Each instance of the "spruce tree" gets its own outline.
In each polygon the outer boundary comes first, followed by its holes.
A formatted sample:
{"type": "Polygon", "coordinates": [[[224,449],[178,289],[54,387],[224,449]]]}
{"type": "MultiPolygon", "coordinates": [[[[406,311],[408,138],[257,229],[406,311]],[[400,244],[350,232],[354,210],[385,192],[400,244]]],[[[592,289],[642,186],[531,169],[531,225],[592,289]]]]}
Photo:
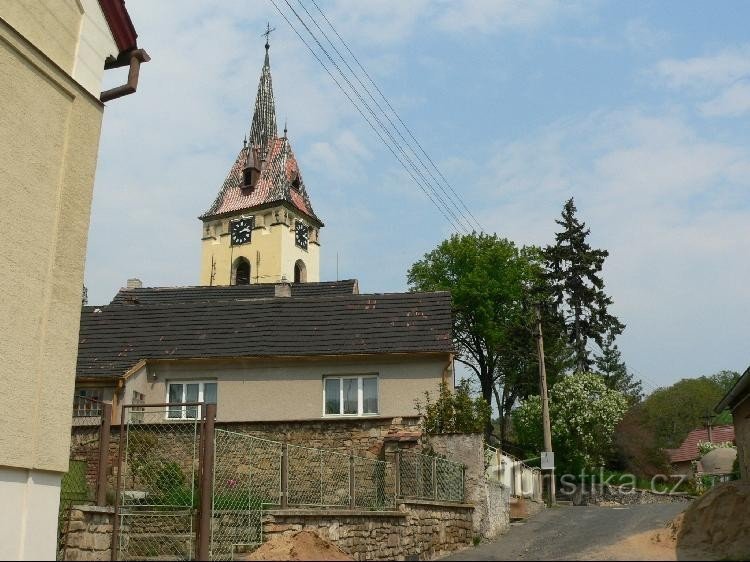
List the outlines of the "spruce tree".
{"type": "Polygon", "coordinates": [[[585,372],[591,370],[591,360],[587,346],[588,340],[592,339],[602,348],[607,334],[618,335],[623,332],[625,325],[607,311],[613,300],[604,293],[604,282],[600,275],[605,258],[610,254],[605,250],[592,248],[586,241],[590,231],[585,224],[576,218],[576,208],[572,197],[564,206],[560,219],[556,221],[564,230],[556,234],[556,244],[545,247],[544,254],[547,270],[547,279],[553,292],[555,302],[564,315],[567,334],[574,354],[576,372],[585,372]]]}
{"type": "Polygon", "coordinates": [[[603,376],[605,383],[608,388],[622,392],[626,397],[631,405],[640,401],[643,395],[641,381],[637,379],[629,372],[625,363],[622,359],[621,353],[615,342],[614,335],[609,334],[605,340],[601,350],[601,354],[595,357],[596,372],[603,376]]]}

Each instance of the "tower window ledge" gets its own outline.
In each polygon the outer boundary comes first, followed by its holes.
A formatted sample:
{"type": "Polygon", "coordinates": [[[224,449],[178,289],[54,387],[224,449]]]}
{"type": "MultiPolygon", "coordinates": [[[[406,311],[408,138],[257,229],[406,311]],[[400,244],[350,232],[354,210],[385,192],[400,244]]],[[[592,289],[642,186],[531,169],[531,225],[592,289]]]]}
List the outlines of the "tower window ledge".
{"type": "Polygon", "coordinates": [[[216,238],[215,236],[211,235],[207,236],[205,236],[201,238],[202,241],[211,240],[215,240],[216,238]]]}

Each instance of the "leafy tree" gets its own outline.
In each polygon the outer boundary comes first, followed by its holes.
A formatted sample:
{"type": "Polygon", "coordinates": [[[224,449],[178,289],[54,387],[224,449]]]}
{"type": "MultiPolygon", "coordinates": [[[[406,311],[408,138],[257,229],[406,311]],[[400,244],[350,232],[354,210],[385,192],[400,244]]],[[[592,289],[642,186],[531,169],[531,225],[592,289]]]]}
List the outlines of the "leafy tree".
{"type": "Polygon", "coordinates": [[[468,380],[463,380],[453,393],[445,382],[441,380],[438,398],[434,403],[429,392],[425,392],[425,404],[416,399],[415,404],[417,411],[422,418],[422,424],[425,431],[432,434],[451,433],[482,433],[489,422],[491,411],[490,405],[482,397],[472,398],[468,380]]]}
{"type": "Polygon", "coordinates": [[[588,340],[592,339],[601,347],[607,334],[618,335],[623,332],[625,325],[607,311],[613,300],[604,293],[604,282],[600,275],[605,258],[609,255],[607,250],[592,249],[586,240],[591,231],[575,217],[576,209],[572,197],[564,206],[561,219],[556,221],[564,230],[556,234],[556,244],[544,248],[544,256],[548,270],[547,277],[557,304],[564,312],[567,335],[574,349],[576,372],[590,371],[591,361],[587,347],[588,340]]]}
{"type": "MultiPolygon", "coordinates": [[[[551,387],[549,394],[552,440],[559,472],[576,474],[585,469],[595,469],[604,465],[606,459],[611,455],[615,428],[627,410],[627,401],[623,393],[607,388],[601,375],[590,373],[578,373],[561,379],[551,387]]],[[[538,453],[543,447],[541,423],[541,399],[535,394],[523,401],[513,414],[514,427],[519,438],[530,454],[538,453]]]]}
{"type": "MultiPolygon", "coordinates": [[[[454,235],[413,265],[407,273],[410,290],[427,291],[446,290],[452,293],[454,343],[458,352],[457,360],[470,368],[480,383],[482,397],[489,405],[495,396],[502,421],[517,399],[538,390],[535,343],[533,337],[533,301],[544,294],[544,271],[539,248],[518,248],[513,242],[494,235],[474,233],[470,235],[454,235]]],[[[544,335],[549,341],[548,372],[554,378],[558,362],[555,353],[555,338],[552,332],[544,335]]],[[[552,313],[544,312],[552,326],[552,313]]],[[[486,432],[492,431],[489,423],[486,432]]]]}
{"type": "Polygon", "coordinates": [[[622,392],[628,399],[631,405],[640,401],[643,395],[642,387],[642,383],[629,372],[626,365],[622,359],[620,350],[614,341],[614,336],[610,333],[604,341],[601,354],[595,357],[596,372],[603,376],[605,383],[608,388],[622,392]]]}
{"type": "Polygon", "coordinates": [[[520,306],[526,281],[530,274],[528,261],[522,259],[514,242],[491,235],[474,233],[470,235],[455,235],[445,241],[410,268],[407,275],[410,289],[420,291],[446,290],[451,292],[453,307],[453,337],[458,353],[457,360],[470,368],[478,378],[484,400],[491,403],[499,358],[508,338],[508,329],[519,322],[522,311],[520,306]]]}
{"type": "MultiPolygon", "coordinates": [[[[677,448],[691,430],[705,426],[706,417],[714,417],[713,409],[739,377],[738,373],[723,371],[714,375],[681,380],[669,387],[657,389],[643,401],[643,411],[644,421],[654,432],[658,446],[665,448],[677,448]]],[[[731,415],[725,414],[713,420],[713,424],[731,422],[731,415]]]]}
{"type": "Polygon", "coordinates": [[[609,463],[613,468],[634,474],[638,477],[647,479],[659,474],[665,474],[669,472],[669,461],[663,449],[658,445],[654,430],[645,423],[643,412],[643,402],[631,407],[615,428],[615,454],[609,463]]]}

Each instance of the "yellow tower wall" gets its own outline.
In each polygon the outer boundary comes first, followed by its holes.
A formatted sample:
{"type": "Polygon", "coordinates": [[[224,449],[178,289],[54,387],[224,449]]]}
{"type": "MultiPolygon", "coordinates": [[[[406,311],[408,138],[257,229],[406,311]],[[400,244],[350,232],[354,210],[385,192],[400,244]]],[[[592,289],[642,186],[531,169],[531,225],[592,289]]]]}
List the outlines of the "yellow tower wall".
{"type": "Polygon", "coordinates": [[[306,264],[307,282],[320,282],[320,265],[319,230],[311,225],[310,240],[307,251],[297,247],[295,241],[294,221],[302,218],[282,206],[252,212],[250,211],[224,218],[205,221],[203,228],[200,285],[232,285],[232,267],[236,259],[244,256],[251,264],[251,283],[277,283],[284,277],[289,281],[294,281],[294,265],[299,258],[306,264]],[[244,245],[232,246],[229,231],[230,222],[242,216],[255,216],[255,225],[250,242],[244,245]],[[212,263],[214,272],[213,280],[211,279],[212,263]]]}

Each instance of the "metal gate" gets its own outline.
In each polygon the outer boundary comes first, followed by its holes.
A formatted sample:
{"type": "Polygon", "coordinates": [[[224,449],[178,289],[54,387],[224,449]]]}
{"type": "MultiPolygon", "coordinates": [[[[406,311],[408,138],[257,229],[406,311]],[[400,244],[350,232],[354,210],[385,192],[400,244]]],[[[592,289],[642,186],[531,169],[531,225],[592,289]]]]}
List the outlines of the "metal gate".
{"type": "Polygon", "coordinates": [[[262,542],[262,516],[264,508],[281,503],[282,443],[259,438],[231,431],[216,429],[214,458],[210,558],[214,560],[232,560],[257,548],[262,542]]]}
{"type": "Polygon", "coordinates": [[[201,419],[205,407],[199,403],[140,405],[126,405],[122,408],[115,505],[113,544],[118,560],[191,560],[196,558],[197,511],[199,504],[198,490],[201,466],[201,433],[204,425],[201,419]]]}

